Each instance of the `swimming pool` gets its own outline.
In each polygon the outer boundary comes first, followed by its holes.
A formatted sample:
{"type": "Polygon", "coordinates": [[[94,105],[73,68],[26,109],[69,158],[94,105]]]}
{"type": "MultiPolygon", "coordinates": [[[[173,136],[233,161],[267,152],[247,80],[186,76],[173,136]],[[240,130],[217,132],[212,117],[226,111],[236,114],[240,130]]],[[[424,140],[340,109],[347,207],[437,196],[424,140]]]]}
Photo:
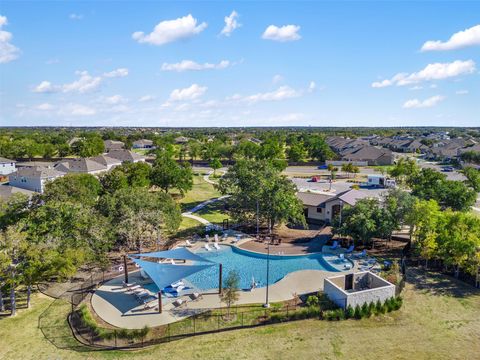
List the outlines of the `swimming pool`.
{"type": "MultiPolygon", "coordinates": [[[[207,251],[203,249],[196,252],[196,253],[213,262],[223,264],[223,280],[227,277],[228,273],[233,270],[237,272],[240,278],[240,289],[250,289],[253,280],[257,283],[257,287],[262,287],[266,286],[267,255],[254,253],[234,247],[224,245],[220,245],[220,250],[207,251]]],[[[309,255],[287,256],[270,255],[269,283],[272,284],[280,280],[288,274],[295,271],[306,270],[340,271],[344,263],[340,264],[335,264],[335,255],[314,254],[309,255]]],[[[185,279],[201,290],[205,290],[218,288],[219,266],[213,266],[209,268],[189,276],[185,279]]]]}

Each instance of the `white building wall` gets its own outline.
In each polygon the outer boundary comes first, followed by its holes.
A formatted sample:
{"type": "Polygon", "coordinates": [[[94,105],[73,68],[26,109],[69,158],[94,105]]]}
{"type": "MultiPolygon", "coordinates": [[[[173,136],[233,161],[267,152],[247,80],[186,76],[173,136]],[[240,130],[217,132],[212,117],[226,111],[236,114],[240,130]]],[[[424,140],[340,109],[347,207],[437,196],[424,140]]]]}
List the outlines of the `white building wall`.
{"type": "Polygon", "coordinates": [[[42,193],[43,191],[43,186],[42,181],[39,177],[37,178],[25,177],[13,175],[9,175],[9,185],[12,186],[28,190],[42,193]]]}
{"type": "Polygon", "coordinates": [[[3,163],[0,163],[0,175],[7,175],[12,173],[16,171],[16,167],[15,162],[11,162],[5,163],[1,162],[3,163]]]}
{"type": "Polygon", "coordinates": [[[386,300],[390,298],[395,296],[395,285],[385,287],[366,290],[352,293],[347,295],[347,308],[349,305],[354,308],[358,305],[361,306],[365,303],[369,304],[370,302],[376,303],[378,300],[383,303],[386,300]]]}
{"type": "Polygon", "coordinates": [[[346,294],[337,287],[327,280],[325,280],[324,283],[324,290],[323,290],[330,300],[334,302],[337,305],[342,308],[346,308],[347,294],[346,294]]]}

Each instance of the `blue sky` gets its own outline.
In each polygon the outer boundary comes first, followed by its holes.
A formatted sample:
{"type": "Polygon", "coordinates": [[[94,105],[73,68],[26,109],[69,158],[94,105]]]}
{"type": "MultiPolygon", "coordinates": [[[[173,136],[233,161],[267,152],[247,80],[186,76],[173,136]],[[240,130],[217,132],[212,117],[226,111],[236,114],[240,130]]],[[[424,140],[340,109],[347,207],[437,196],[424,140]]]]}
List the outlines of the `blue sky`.
{"type": "Polygon", "coordinates": [[[157,2],[151,1],[53,2],[2,1],[0,12],[0,125],[127,126],[417,126],[425,125],[480,126],[480,2],[398,2],[388,1],[360,2],[287,2],[157,2]]]}

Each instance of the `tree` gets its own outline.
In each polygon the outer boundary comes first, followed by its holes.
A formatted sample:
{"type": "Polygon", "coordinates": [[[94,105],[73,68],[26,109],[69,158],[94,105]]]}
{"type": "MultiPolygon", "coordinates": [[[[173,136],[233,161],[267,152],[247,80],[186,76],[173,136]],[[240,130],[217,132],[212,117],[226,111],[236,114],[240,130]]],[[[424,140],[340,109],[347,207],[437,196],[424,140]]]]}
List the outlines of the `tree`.
{"type": "Polygon", "coordinates": [[[304,141],[307,150],[309,158],[315,159],[320,162],[324,162],[329,159],[333,159],[335,155],[323,137],[318,135],[311,135],[306,137],[304,141]]]}
{"type": "Polygon", "coordinates": [[[369,243],[374,236],[378,233],[377,223],[377,219],[374,214],[379,212],[379,201],[376,199],[361,199],[353,206],[345,206],[342,211],[341,222],[339,218],[334,220],[334,223],[332,233],[344,236],[350,236],[354,241],[356,243],[360,241],[365,245],[369,243]]]}
{"type": "Polygon", "coordinates": [[[117,244],[128,249],[137,249],[141,251],[142,247],[146,245],[153,245],[159,238],[161,231],[168,233],[175,231],[179,227],[181,220],[181,214],[178,206],[169,194],[158,192],[150,192],[146,189],[142,188],[127,188],[116,191],[113,195],[105,195],[100,201],[98,207],[101,212],[104,216],[108,217],[112,225],[112,230],[117,238],[117,244]]]}
{"type": "Polygon", "coordinates": [[[307,156],[307,151],[302,141],[295,141],[287,150],[287,158],[292,162],[300,162],[304,161],[307,156]]]}
{"type": "Polygon", "coordinates": [[[188,163],[183,163],[179,164],[170,157],[165,154],[159,153],[153,167],[151,174],[151,184],[157,186],[165,192],[168,193],[173,188],[179,190],[180,194],[183,196],[185,192],[191,190],[193,185],[193,173],[191,167],[188,163]]]}
{"type": "Polygon", "coordinates": [[[8,226],[15,224],[28,215],[29,205],[30,199],[26,195],[19,193],[14,193],[8,200],[0,199],[0,230],[4,229],[8,226]]]}
{"type": "Polygon", "coordinates": [[[444,261],[446,265],[453,265],[455,272],[455,277],[458,278],[460,270],[463,269],[472,274],[476,273],[480,260],[480,255],[478,249],[480,249],[480,219],[469,213],[446,211],[443,215],[443,219],[438,234],[438,251],[439,255],[444,261]]]}
{"type": "Polygon", "coordinates": [[[19,284],[20,279],[17,267],[18,267],[23,252],[27,245],[26,236],[21,230],[19,226],[14,226],[12,225],[3,230],[0,234],[0,253],[2,254],[1,267],[2,273],[0,273],[0,278],[3,278],[10,290],[11,316],[16,316],[16,289],[19,284]]]}
{"type": "Polygon", "coordinates": [[[230,308],[239,298],[238,290],[239,290],[240,277],[236,271],[230,271],[224,283],[223,291],[220,295],[220,300],[227,305],[227,318],[230,318],[230,308]]]}
{"type": "Polygon", "coordinates": [[[216,171],[222,167],[222,164],[218,158],[216,158],[212,160],[209,165],[213,170],[213,174],[215,178],[216,176],[216,171]]]}
{"type": "Polygon", "coordinates": [[[245,221],[251,222],[256,219],[258,201],[258,210],[259,221],[267,226],[270,230],[278,223],[288,222],[300,224],[305,224],[305,219],[303,213],[303,206],[296,195],[296,189],[294,185],[291,181],[281,174],[281,170],[276,167],[271,161],[238,160],[236,164],[230,167],[228,171],[220,180],[218,188],[223,195],[232,195],[229,199],[229,211],[233,218],[241,222],[245,221]]]}
{"type": "Polygon", "coordinates": [[[327,168],[330,173],[330,178],[332,181],[334,180],[336,176],[336,172],[338,171],[338,168],[331,164],[329,164],[328,163],[327,168]]]}
{"type": "Polygon", "coordinates": [[[51,182],[46,183],[44,192],[42,198],[45,201],[55,201],[59,202],[70,201],[82,203],[91,206],[95,204],[100,193],[101,189],[101,185],[99,181],[95,176],[88,174],[68,174],[59,178],[58,178],[51,182]]]}
{"type": "Polygon", "coordinates": [[[467,179],[464,181],[466,185],[470,187],[477,192],[480,192],[480,170],[478,170],[472,167],[467,167],[462,170],[462,172],[467,179]]]}
{"type": "Polygon", "coordinates": [[[419,173],[420,169],[416,163],[415,159],[405,158],[400,158],[393,167],[388,170],[389,175],[396,179],[397,183],[404,185],[408,183],[409,179],[413,178],[419,173]]]}

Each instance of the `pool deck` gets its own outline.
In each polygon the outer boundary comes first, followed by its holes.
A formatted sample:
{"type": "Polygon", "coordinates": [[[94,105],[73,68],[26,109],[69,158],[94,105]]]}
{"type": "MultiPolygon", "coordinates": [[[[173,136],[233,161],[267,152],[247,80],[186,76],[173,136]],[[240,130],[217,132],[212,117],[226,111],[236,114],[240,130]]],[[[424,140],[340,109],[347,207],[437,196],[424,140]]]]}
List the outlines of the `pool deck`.
{"type": "MultiPolygon", "coordinates": [[[[169,324],[208,310],[226,306],[220,302],[217,290],[207,291],[202,294],[201,298],[194,301],[190,300],[189,295],[179,296],[187,302],[179,307],[175,307],[171,300],[162,304],[163,310],[162,314],[158,314],[158,299],[151,302],[152,308],[144,311],[144,305],[139,304],[133,294],[128,294],[122,286],[123,275],[105,283],[97,289],[90,299],[92,308],[98,316],[110,325],[121,328],[137,329],[145,326],[154,327],[169,324]]],[[[324,279],[338,273],[320,270],[301,270],[289,274],[279,281],[269,286],[269,302],[279,302],[293,299],[295,295],[300,295],[323,290],[324,279]]],[[[245,237],[236,243],[231,235],[224,241],[219,244],[237,246],[242,249],[262,253],[266,253],[266,245],[255,241],[251,238],[245,237]]],[[[304,244],[283,244],[270,247],[272,256],[279,252],[285,255],[303,255],[314,252],[311,244],[308,253],[304,244]]],[[[241,291],[237,305],[265,303],[266,288],[258,288],[251,291],[241,291]]],[[[314,248],[319,252],[338,254],[346,250],[341,248],[334,250],[325,245],[325,239],[320,236],[315,242],[314,248]]],[[[139,270],[129,274],[129,281],[141,284],[146,282],[140,277],[139,270]]],[[[205,239],[197,242],[190,248],[194,251],[201,248],[206,244],[205,239]]],[[[357,262],[354,262],[353,270],[343,271],[343,273],[350,273],[357,269],[357,262]]]]}
{"type": "MultiPolygon", "coordinates": [[[[164,304],[162,314],[158,313],[158,301],[151,302],[154,307],[149,310],[143,310],[143,305],[139,305],[133,295],[126,293],[122,286],[123,275],[107,282],[97,289],[91,298],[91,305],[97,315],[110,325],[122,328],[137,329],[145,326],[154,327],[176,322],[192,315],[204,312],[212,308],[217,308],[225,306],[220,301],[218,293],[210,292],[204,293],[200,299],[192,301],[185,296],[180,298],[187,299],[185,304],[178,308],[174,307],[172,303],[164,304]]],[[[277,302],[291,300],[294,296],[323,290],[324,279],[336,273],[319,270],[303,270],[288,274],[281,280],[269,286],[269,302],[277,302]]],[[[237,305],[265,303],[266,288],[258,288],[251,291],[241,291],[237,305]]],[[[138,272],[130,274],[130,281],[134,282],[141,281],[138,272]]]]}

